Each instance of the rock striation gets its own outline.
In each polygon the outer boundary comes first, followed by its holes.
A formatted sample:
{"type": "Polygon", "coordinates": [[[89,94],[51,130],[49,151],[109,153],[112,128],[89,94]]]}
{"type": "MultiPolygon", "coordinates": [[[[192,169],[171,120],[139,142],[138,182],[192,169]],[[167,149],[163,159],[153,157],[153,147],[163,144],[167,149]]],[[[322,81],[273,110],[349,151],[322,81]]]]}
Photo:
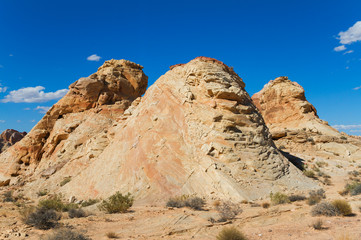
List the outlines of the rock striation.
{"type": "Polygon", "coordinates": [[[361,149],[360,151],[361,142],[356,138],[340,132],[328,125],[326,121],[321,120],[318,116],[315,107],[306,100],[304,89],[299,84],[288,79],[288,77],[279,77],[266,84],[262,90],[252,96],[252,99],[262,115],[272,135],[273,140],[276,140],[278,146],[286,147],[294,151],[303,152],[307,151],[312,152],[316,152],[327,157],[338,156],[354,159],[361,159],[361,149]]]}
{"type": "Polygon", "coordinates": [[[129,192],[135,195],[138,203],[162,203],[172,196],[184,194],[195,194],[206,198],[239,200],[259,198],[268,195],[272,191],[288,190],[292,191],[313,189],[318,187],[313,181],[306,177],[282,155],[275,146],[262,117],[246,91],[244,82],[233,70],[220,61],[200,56],[186,64],[175,65],[146,91],[147,79],[140,65],[123,60],[118,61],[114,60],[108,61],[94,74],[87,78],[82,78],[70,86],[69,93],[49,110],[47,114],[25,138],[0,156],[0,175],[3,179],[10,178],[12,183],[21,186],[26,185],[22,189],[29,194],[45,188],[52,192],[58,192],[81,199],[106,197],[116,191],[129,192]],[[64,177],[71,177],[71,181],[63,186],[59,184],[64,177]]]}
{"type": "Polygon", "coordinates": [[[0,153],[4,151],[8,148],[13,145],[17,142],[21,140],[27,133],[25,132],[19,132],[13,129],[7,129],[0,134],[0,153]]]}

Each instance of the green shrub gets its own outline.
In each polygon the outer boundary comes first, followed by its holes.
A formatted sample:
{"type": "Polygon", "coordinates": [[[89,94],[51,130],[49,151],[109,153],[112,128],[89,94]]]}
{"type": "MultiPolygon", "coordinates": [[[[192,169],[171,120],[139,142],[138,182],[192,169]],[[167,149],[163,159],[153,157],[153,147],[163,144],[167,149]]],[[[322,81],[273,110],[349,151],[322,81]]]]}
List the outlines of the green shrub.
{"type": "Polygon", "coordinates": [[[107,212],[108,213],[124,213],[133,205],[134,199],[129,192],[128,194],[123,196],[120,192],[116,192],[114,195],[110,196],[107,200],[103,200],[103,202],[99,205],[99,209],[107,212]]]}
{"type": "Polygon", "coordinates": [[[39,197],[44,196],[48,194],[48,190],[44,189],[45,190],[40,190],[37,192],[37,196],[39,197]]]}
{"type": "Polygon", "coordinates": [[[82,202],[81,205],[83,207],[85,207],[93,205],[99,202],[101,200],[97,199],[89,199],[87,200],[82,202]]]}
{"type": "Polygon", "coordinates": [[[239,205],[228,201],[229,202],[224,202],[218,206],[217,207],[217,211],[219,212],[220,218],[218,221],[220,222],[224,222],[235,218],[238,214],[242,213],[242,210],[239,205]]]}
{"type": "Polygon", "coordinates": [[[74,209],[78,208],[78,205],[74,203],[64,203],[61,198],[62,197],[59,193],[58,195],[55,195],[50,198],[41,200],[39,201],[38,206],[40,208],[53,209],[53,210],[66,212],[70,210],[70,209],[74,209]]]}
{"type": "Polygon", "coordinates": [[[219,234],[217,235],[216,239],[219,240],[247,240],[246,236],[234,227],[230,227],[228,228],[223,228],[219,234]]]}
{"type": "Polygon", "coordinates": [[[273,205],[283,204],[291,202],[290,201],[290,200],[287,195],[283,194],[279,192],[274,193],[276,194],[271,193],[270,196],[271,201],[273,205]]]}
{"type": "Polygon", "coordinates": [[[337,208],[340,213],[344,216],[348,216],[352,214],[352,209],[350,205],[347,201],[343,200],[334,200],[332,203],[333,206],[337,208]]]}
{"type": "Polygon", "coordinates": [[[315,206],[312,208],[311,212],[312,216],[322,216],[320,215],[327,216],[336,216],[340,215],[340,213],[338,209],[332,204],[328,202],[322,202],[320,203],[319,203],[315,206]]]}
{"type": "Polygon", "coordinates": [[[36,228],[40,229],[45,230],[55,227],[60,219],[60,217],[53,209],[39,208],[37,209],[31,213],[24,219],[26,224],[33,226],[36,228]]]}
{"type": "Polygon", "coordinates": [[[61,229],[52,234],[47,237],[46,240],[92,240],[80,233],[73,231],[69,229],[61,229]]]}
{"type": "Polygon", "coordinates": [[[317,178],[315,172],[312,170],[304,170],[303,172],[306,177],[312,178],[316,179],[317,178]]]}
{"type": "Polygon", "coordinates": [[[71,181],[71,177],[65,177],[60,183],[60,187],[61,187],[70,182],[71,181]]]}
{"type": "Polygon", "coordinates": [[[80,209],[70,209],[68,212],[69,217],[72,218],[82,218],[87,216],[87,215],[84,210],[80,209]]]}
{"type": "Polygon", "coordinates": [[[300,201],[302,201],[306,199],[306,197],[302,195],[291,195],[288,197],[291,202],[300,201]]]}

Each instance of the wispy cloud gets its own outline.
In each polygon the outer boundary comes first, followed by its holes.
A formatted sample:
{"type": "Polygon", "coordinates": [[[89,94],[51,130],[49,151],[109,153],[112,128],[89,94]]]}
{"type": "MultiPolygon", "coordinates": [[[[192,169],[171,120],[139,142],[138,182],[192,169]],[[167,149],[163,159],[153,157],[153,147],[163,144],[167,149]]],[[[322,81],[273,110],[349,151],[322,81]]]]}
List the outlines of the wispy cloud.
{"type": "Polygon", "coordinates": [[[38,106],[33,110],[36,110],[40,112],[41,113],[45,113],[52,107],[44,106],[38,106]]]}
{"type": "Polygon", "coordinates": [[[7,87],[0,87],[0,93],[2,93],[7,91],[7,87]]]}
{"type": "Polygon", "coordinates": [[[345,56],[345,54],[349,54],[354,52],[354,50],[350,50],[343,53],[345,56]]]}
{"type": "Polygon", "coordinates": [[[87,57],[87,60],[90,61],[98,61],[102,58],[96,54],[94,54],[92,55],[87,57]]]}
{"type": "Polygon", "coordinates": [[[347,30],[348,31],[342,32],[342,31],[338,34],[339,38],[341,44],[350,44],[354,42],[361,41],[361,21],[357,21],[354,25],[347,30]]]}
{"type": "Polygon", "coordinates": [[[68,91],[67,89],[61,89],[54,92],[45,92],[42,90],[46,89],[42,86],[38,86],[34,87],[29,87],[23,88],[16,90],[10,91],[8,95],[3,99],[0,101],[4,103],[10,102],[19,103],[25,102],[25,103],[46,102],[52,100],[59,99],[65,95],[68,91]]]}
{"type": "Polygon", "coordinates": [[[346,47],[343,45],[337,47],[336,48],[335,46],[334,51],[338,52],[346,50],[346,47]]]}
{"type": "Polygon", "coordinates": [[[23,109],[23,110],[27,110],[27,111],[32,109],[28,107],[23,109]]]}
{"type": "Polygon", "coordinates": [[[353,90],[357,90],[361,89],[361,86],[360,86],[353,88],[353,90]]]}
{"type": "Polygon", "coordinates": [[[5,123],[7,121],[3,120],[0,120],[0,123],[5,123]]]}
{"type": "Polygon", "coordinates": [[[333,127],[337,129],[338,130],[354,130],[361,129],[361,124],[357,124],[353,125],[334,125],[333,127]]]}
{"type": "Polygon", "coordinates": [[[4,66],[0,64],[0,68],[4,68],[4,66]]]}
{"type": "Polygon", "coordinates": [[[14,54],[9,54],[10,57],[14,56],[12,55],[14,54]]]}

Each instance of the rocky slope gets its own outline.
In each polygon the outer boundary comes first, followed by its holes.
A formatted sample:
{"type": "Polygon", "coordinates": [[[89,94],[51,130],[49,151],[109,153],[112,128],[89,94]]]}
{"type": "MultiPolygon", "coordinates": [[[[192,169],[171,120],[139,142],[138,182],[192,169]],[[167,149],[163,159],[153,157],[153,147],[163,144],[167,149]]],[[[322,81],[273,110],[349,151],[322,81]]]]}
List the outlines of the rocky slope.
{"type": "Polygon", "coordinates": [[[278,151],[273,142],[261,116],[244,88],[245,84],[235,72],[222,63],[214,59],[199,57],[186,64],[179,64],[174,66],[154,83],[140,99],[146,88],[147,80],[140,65],[123,60],[118,61],[114,60],[108,61],[94,74],[87,78],[82,78],[70,86],[69,93],[49,110],[44,117],[25,138],[0,156],[0,175],[2,179],[11,178],[11,183],[20,186],[29,195],[46,188],[51,192],[61,192],[68,196],[84,199],[108,196],[116,191],[127,192],[134,194],[138,203],[162,203],[172,196],[183,194],[195,194],[206,198],[236,200],[253,199],[268,195],[272,191],[288,190],[294,191],[318,188],[313,181],[305,177],[278,151]],[[61,187],[60,183],[66,177],[72,180],[61,187]]]}
{"type": "Polygon", "coordinates": [[[7,129],[0,134],[0,153],[4,151],[8,148],[13,145],[17,142],[21,140],[26,134],[26,132],[19,132],[13,129],[7,129]]]}
{"type": "Polygon", "coordinates": [[[352,160],[359,160],[361,157],[361,142],[358,138],[341,133],[335,129],[328,125],[328,123],[320,119],[314,106],[306,100],[304,89],[297,83],[290,80],[286,77],[279,77],[265,85],[261,91],[253,95],[252,98],[255,104],[260,111],[264,119],[272,134],[272,138],[276,141],[278,146],[286,147],[294,152],[306,152],[320,154],[326,157],[341,157],[352,160]]]}

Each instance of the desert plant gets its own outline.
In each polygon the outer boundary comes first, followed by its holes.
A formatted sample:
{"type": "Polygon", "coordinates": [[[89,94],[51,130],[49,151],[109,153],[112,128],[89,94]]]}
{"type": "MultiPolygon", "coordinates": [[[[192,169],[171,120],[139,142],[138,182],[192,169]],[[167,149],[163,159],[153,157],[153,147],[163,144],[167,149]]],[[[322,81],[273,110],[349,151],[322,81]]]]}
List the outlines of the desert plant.
{"type": "Polygon", "coordinates": [[[106,200],[103,200],[101,204],[99,205],[99,209],[107,212],[108,213],[124,213],[133,205],[134,199],[129,192],[128,194],[123,196],[120,192],[117,192],[111,196],[106,200]]]}
{"type": "Polygon", "coordinates": [[[224,202],[219,206],[217,208],[218,213],[219,211],[220,219],[217,221],[221,222],[224,222],[235,218],[236,216],[242,212],[242,210],[239,205],[228,201],[229,202],[224,202]]]}
{"type": "Polygon", "coordinates": [[[39,229],[46,230],[55,227],[60,219],[60,215],[57,214],[53,209],[39,208],[38,208],[27,216],[25,220],[25,223],[39,229]]]}
{"type": "Polygon", "coordinates": [[[70,182],[71,181],[71,177],[66,177],[60,182],[59,186],[60,184],[60,188],[61,187],[70,182]]]}
{"type": "Polygon", "coordinates": [[[332,203],[333,206],[337,208],[337,209],[340,213],[341,214],[344,216],[348,216],[352,214],[352,209],[350,205],[347,201],[343,200],[334,200],[332,203]]]}
{"type": "Polygon", "coordinates": [[[291,202],[300,201],[302,201],[306,199],[306,197],[302,195],[291,195],[288,197],[291,202]]]}
{"type": "Polygon", "coordinates": [[[85,207],[93,205],[99,202],[101,200],[97,199],[89,199],[85,201],[84,200],[81,204],[81,207],[85,207]]]}
{"type": "Polygon", "coordinates": [[[336,216],[340,215],[340,213],[338,209],[335,206],[328,202],[321,202],[314,206],[311,211],[312,216],[322,216],[320,215],[327,216],[336,216]]]}
{"type": "Polygon", "coordinates": [[[311,226],[316,230],[322,230],[323,228],[323,221],[321,219],[317,219],[317,220],[313,222],[311,226]]]}
{"type": "Polygon", "coordinates": [[[82,218],[87,216],[87,215],[84,210],[80,209],[72,208],[74,209],[70,209],[68,212],[69,217],[72,218],[82,218]]]}
{"type": "Polygon", "coordinates": [[[185,206],[184,201],[181,200],[176,198],[171,198],[167,201],[166,206],[169,207],[181,208],[185,206]]]}
{"type": "Polygon", "coordinates": [[[316,164],[319,168],[320,167],[328,166],[328,163],[323,161],[317,161],[316,164]]]}
{"type": "Polygon", "coordinates": [[[313,179],[317,178],[315,172],[312,170],[304,170],[303,172],[305,176],[311,178],[315,178],[313,179]]]}
{"type": "Polygon", "coordinates": [[[317,191],[313,190],[309,192],[309,198],[307,200],[307,204],[310,205],[314,205],[320,202],[321,200],[326,198],[325,191],[322,189],[318,189],[317,191]]]}
{"type": "Polygon", "coordinates": [[[48,190],[44,189],[45,190],[40,190],[37,192],[37,196],[39,197],[44,196],[48,194],[48,190]]]}
{"type": "Polygon", "coordinates": [[[39,201],[38,206],[40,208],[53,209],[53,210],[66,212],[70,210],[71,209],[75,209],[79,207],[78,204],[72,203],[64,203],[61,198],[63,197],[59,194],[57,195],[55,195],[47,199],[44,199],[39,201]]]}
{"type": "Polygon", "coordinates": [[[270,195],[271,203],[274,205],[289,203],[290,201],[290,200],[287,195],[284,194],[279,192],[274,193],[276,194],[271,193],[270,195]]]}
{"type": "Polygon", "coordinates": [[[205,201],[202,198],[198,197],[192,197],[188,198],[185,202],[185,206],[188,207],[189,207],[195,210],[202,210],[204,205],[205,205],[205,201]]]}
{"type": "Polygon", "coordinates": [[[91,239],[78,232],[73,231],[69,229],[59,229],[59,230],[48,236],[47,236],[46,240],[66,240],[91,240],[91,239]]]}
{"type": "Polygon", "coordinates": [[[13,197],[13,193],[12,191],[8,191],[4,193],[3,196],[4,197],[3,201],[6,202],[14,202],[17,200],[13,197]]]}
{"type": "Polygon", "coordinates": [[[106,236],[111,239],[116,239],[120,237],[114,232],[109,232],[105,234],[107,235],[106,236]]]}
{"type": "Polygon", "coordinates": [[[270,203],[266,202],[264,202],[263,204],[262,202],[262,207],[265,208],[269,208],[270,207],[270,203]]]}
{"type": "Polygon", "coordinates": [[[246,236],[234,227],[228,227],[230,228],[225,227],[227,228],[223,228],[219,234],[217,235],[216,239],[219,240],[247,240],[246,236]]]}

